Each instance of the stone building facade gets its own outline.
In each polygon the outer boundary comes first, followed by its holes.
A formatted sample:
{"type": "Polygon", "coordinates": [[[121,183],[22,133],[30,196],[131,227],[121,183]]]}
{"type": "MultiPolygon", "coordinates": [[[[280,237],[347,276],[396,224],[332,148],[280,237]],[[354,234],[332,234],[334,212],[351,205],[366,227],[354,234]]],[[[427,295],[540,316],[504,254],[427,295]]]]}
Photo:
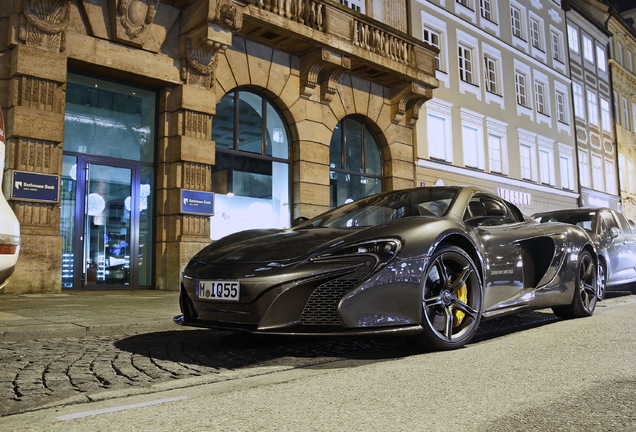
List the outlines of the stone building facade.
{"type": "MultiPolygon", "coordinates": [[[[415,185],[413,129],[421,105],[430,98],[437,82],[434,76],[435,49],[395,29],[406,28],[406,9],[373,10],[373,1],[364,15],[331,0],[0,0],[0,104],[7,119],[7,154],[4,191],[21,223],[22,247],[17,269],[4,292],[58,292],[64,289],[149,287],[165,290],[178,290],[180,269],[192,255],[209,242],[212,231],[209,210],[198,212],[184,207],[185,199],[219,193],[216,140],[223,138],[215,131],[228,128],[214,119],[221,102],[242,98],[263,100],[263,106],[283,125],[277,133],[286,133],[288,151],[273,163],[286,162],[289,197],[285,199],[287,225],[297,216],[312,216],[330,207],[330,142],[343,119],[353,118],[373,134],[380,149],[382,187],[387,190],[415,185]],[[59,183],[58,199],[16,197],[13,177],[16,173],[59,183]],[[102,255],[93,258],[89,240],[98,245],[102,255]]],[[[264,153],[254,155],[256,161],[269,160],[269,138],[262,138],[264,153]]],[[[240,106],[234,114],[253,117],[263,114],[254,104],[246,115],[240,106]]],[[[254,125],[237,123],[238,130],[251,132],[254,125]]],[[[246,153],[225,149],[235,160],[246,153]]]]}

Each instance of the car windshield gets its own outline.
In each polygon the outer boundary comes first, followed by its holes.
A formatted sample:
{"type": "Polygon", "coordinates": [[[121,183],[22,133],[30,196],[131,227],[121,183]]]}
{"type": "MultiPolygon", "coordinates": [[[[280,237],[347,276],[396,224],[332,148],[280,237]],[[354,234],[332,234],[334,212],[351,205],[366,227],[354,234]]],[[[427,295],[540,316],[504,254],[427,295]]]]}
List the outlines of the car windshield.
{"type": "Polygon", "coordinates": [[[411,216],[426,216],[441,217],[445,215],[457,193],[457,189],[439,188],[421,188],[371,196],[334,209],[302,224],[299,228],[327,227],[332,228],[367,227],[376,225],[411,216]]]}
{"type": "Polygon", "coordinates": [[[589,231],[592,231],[593,222],[595,215],[595,211],[586,211],[584,212],[563,212],[553,213],[539,214],[537,220],[542,223],[549,222],[559,222],[571,224],[579,226],[589,231]]]}

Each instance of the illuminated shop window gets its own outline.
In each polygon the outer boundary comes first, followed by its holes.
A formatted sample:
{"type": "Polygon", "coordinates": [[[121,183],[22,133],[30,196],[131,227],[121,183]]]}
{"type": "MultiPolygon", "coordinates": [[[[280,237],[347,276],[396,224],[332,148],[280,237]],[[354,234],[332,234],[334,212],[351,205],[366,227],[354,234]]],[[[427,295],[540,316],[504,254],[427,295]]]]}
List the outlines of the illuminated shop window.
{"type": "Polygon", "coordinates": [[[216,155],[215,164],[212,169],[212,189],[215,194],[214,203],[214,214],[211,218],[211,239],[215,240],[232,233],[248,229],[265,228],[285,228],[290,226],[289,179],[289,138],[284,120],[274,106],[262,96],[247,90],[236,90],[225,95],[218,103],[212,126],[212,136],[216,146],[216,155]]]}
{"type": "Polygon", "coordinates": [[[354,117],[346,117],[335,128],[332,137],[330,147],[330,204],[332,208],[378,192],[382,192],[382,168],[383,162],[378,142],[373,133],[365,123],[354,117]]]}

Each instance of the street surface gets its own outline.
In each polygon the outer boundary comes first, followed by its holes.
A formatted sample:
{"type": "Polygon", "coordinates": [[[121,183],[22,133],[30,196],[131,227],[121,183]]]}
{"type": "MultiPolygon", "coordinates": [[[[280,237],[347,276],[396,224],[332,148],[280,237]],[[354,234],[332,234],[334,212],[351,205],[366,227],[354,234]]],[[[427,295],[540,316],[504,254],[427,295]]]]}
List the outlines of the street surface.
{"type": "Polygon", "coordinates": [[[422,353],[400,340],[354,339],[300,339],[262,338],[246,335],[194,329],[116,337],[93,337],[1,343],[0,402],[0,431],[218,431],[439,431],[468,429],[478,431],[619,431],[636,430],[636,296],[611,294],[599,304],[593,317],[575,320],[559,320],[546,309],[484,323],[475,340],[463,349],[450,352],[422,353]]]}

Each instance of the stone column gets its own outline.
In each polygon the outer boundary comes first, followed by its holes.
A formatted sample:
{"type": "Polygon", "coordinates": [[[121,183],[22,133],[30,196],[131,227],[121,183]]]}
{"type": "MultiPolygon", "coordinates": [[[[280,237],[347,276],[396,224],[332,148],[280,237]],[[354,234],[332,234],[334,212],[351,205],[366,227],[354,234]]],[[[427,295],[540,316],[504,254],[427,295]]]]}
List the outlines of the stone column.
{"type": "MultiPolygon", "coordinates": [[[[69,4],[65,2],[39,1],[29,0],[21,3],[21,9],[10,17],[9,32],[10,62],[7,118],[7,176],[14,170],[53,175],[61,175],[67,64],[67,58],[64,53],[65,33],[69,20],[69,4]]],[[[22,243],[19,260],[6,292],[61,292],[62,240],[60,233],[60,214],[59,203],[46,203],[12,200],[10,203],[20,222],[22,243]]]]}
{"type": "Polygon", "coordinates": [[[215,161],[214,143],[211,138],[211,125],[216,106],[214,92],[209,89],[188,85],[182,85],[174,89],[165,90],[161,97],[157,174],[156,262],[155,282],[157,289],[178,291],[180,272],[190,258],[210,241],[210,216],[200,215],[182,214],[180,202],[182,189],[210,192],[212,187],[211,178],[211,167],[215,161]]]}

